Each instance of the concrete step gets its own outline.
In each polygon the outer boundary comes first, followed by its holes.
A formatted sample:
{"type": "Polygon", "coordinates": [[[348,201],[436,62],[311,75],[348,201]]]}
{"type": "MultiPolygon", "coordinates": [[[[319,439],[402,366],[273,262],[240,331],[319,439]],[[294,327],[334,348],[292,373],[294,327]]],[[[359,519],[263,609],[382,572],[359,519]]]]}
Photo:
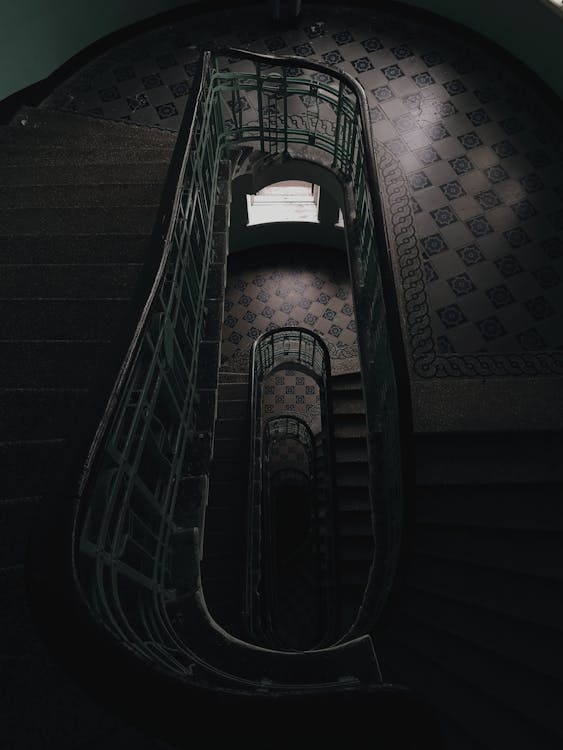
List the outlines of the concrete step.
{"type": "Polygon", "coordinates": [[[0,300],[13,299],[94,299],[102,297],[117,299],[130,299],[132,295],[142,267],[141,263],[124,263],[102,264],[98,263],[46,264],[37,263],[32,265],[3,265],[0,277],[0,300]]]}
{"type": "MultiPolygon", "coordinates": [[[[521,736],[522,740],[513,745],[513,735],[518,718],[513,711],[502,706],[495,700],[491,700],[477,687],[452,674],[442,663],[430,658],[393,633],[378,641],[378,657],[381,662],[383,674],[399,684],[406,684],[425,697],[425,701],[436,711],[447,738],[446,750],[497,750],[506,746],[510,737],[510,748],[516,747],[521,750],[537,746],[537,731],[526,726],[521,736]]],[[[546,750],[555,750],[554,745],[546,745],[546,750]]]]}
{"type": "Polygon", "coordinates": [[[538,431],[533,433],[474,433],[441,435],[433,434],[420,434],[415,437],[417,485],[450,485],[523,483],[563,481],[563,463],[560,459],[563,452],[563,431],[542,432],[538,431]]]}
{"type": "Polygon", "coordinates": [[[1,389],[0,393],[0,442],[18,442],[22,441],[66,438],[80,420],[80,416],[88,401],[88,391],[84,389],[1,389]]]}
{"type": "Polygon", "coordinates": [[[339,463],[357,462],[362,463],[366,462],[368,458],[367,447],[367,443],[365,437],[357,437],[335,436],[334,443],[335,460],[339,463]]]}
{"type": "Polygon", "coordinates": [[[110,344],[105,342],[49,341],[0,341],[0,360],[3,364],[0,370],[0,388],[90,388],[98,377],[110,352],[110,344]]]}
{"type": "Polygon", "coordinates": [[[351,486],[343,490],[337,492],[338,504],[339,510],[349,512],[362,511],[360,512],[370,511],[371,505],[368,488],[361,486],[351,486]]]}
{"type": "Polygon", "coordinates": [[[559,631],[515,620],[474,605],[470,606],[441,597],[427,594],[412,589],[402,599],[401,612],[430,626],[465,639],[474,645],[517,663],[521,663],[526,669],[560,681],[563,680],[563,645],[559,631]]]}
{"type": "Polygon", "coordinates": [[[66,148],[101,148],[108,145],[132,148],[136,145],[144,147],[174,148],[177,133],[154,128],[141,128],[125,124],[102,119],[95,120],[74,114],[74,119],[79,118],[79,122],[61,124],[52,117],[50,122],[38,122],[22,124],[23,117],[0,130],[0,145],[25,146],[36,148],[54,147],[66,148]]]}
{"type": "Polygon", "coordinates": [[[234,418],[218,418],[215,422],[215,440],[235,440],[244,444],[248,451],[247,441],[248,443],[248,424],[246,419],[234,418]]]}
{"type": "Polygon", "coordinates": [[[0,225],[4,234],[23,235],[60,235],[95,234],[102,228],[106,234],[151,234],[156,216],[156,207],[137,206],[111,207],[61,208],[21,208],[0,210],[0,225]]]}
{"type": "Polygon", "coordinates": [[[0,186],[0,210],[15,209],[53,208],[57,209],[81,207],[80,208],[145,206],[155,208],[159,205],[162,186],[162,182],[152,183],[115,184],[110,180],[105,184],[52,185],[12,186],[0,186]]]}
{"type": "Polygon", "coordinates": [[[563,566],[561,554],[563,543],[563,536],[560,531],[516,529],[494,529],[479,527],[470,528],[456,525],[417,526],[415,541],[415,548],[418,553],[444,561],[445,566],[450,560],[506,571],[538,576],[550,581],[563,581],[563,566]]]}
{"type": "Polygon", "coordinates": [[[523,483],[464,485],[419,486],[416,491],[416,514],[417,524],[435,526],[498,529],[517,529],[530,532],[539,531],[563,532],[563,512],[561,502],[563,495],[563,486],[560,482],[523,483]]]}
{"type": "Polygon", "coordinates": [[[430,555],[417,554],[410,565],[408,572],[408,583],[419,591],[443,597],[472,606],[473,605],[522,621],[534,623],[563,632],[563,600],[560,595],[561,585],[560,581],[547,580],[539,576],[503,570],[485,565],[480,565],[455,559],[447,560],[430,555]]]}
{"type": "Polygon", "coordinates": [[[345,511],[339,510],[337,514],[337,520],[338,534],[342,536],[351,537],[368,537],[372,539],[373,535],[371,514],[369,510],[355,511],[345,511]]]}
{"type": "Polygon", "coordinates": [[[248,385],[249,380],[248,373],[232,372],[226,372],[220,369],[219,374],[219,384],[239,383],[248,385]]]}
{"type": "Polygon", "coordinates": [[[365,438],[367,430],[364,414],[334,414],[333,422],[335,439],[344,438],[365,438]]]}
{"type": "Polygon", "coordinates": [[[333,375],[331,379],[331,388],[333,393],[339,391],[358,390],[362,390],[362,382],[361,373],[357,372],[349,373],[337,375],[333,375]]]}
{"type": "Polygon", "coordinates": [[[104,138],[113,140],[134,139],[145,143],[151,140],[173,146],[177,137],[177,132],[155,127],[140,125],[130,122],[110,120],[67,111],[38,107],[32,107],[24,106],[15,114],[9,127],[29,133],[46,133],[65,140],[82,140],[89,141],[93,138],[104,138]]]}
{"type": "Polygon", "coordinates": [[[218,393],[219,400],[248,400],[248,387],[247,383],[237,383],[231,382],[225,383],[219,382],[218,393]]]}
{"type": "Polygon", "coordinates": [[[36,165],[44,166],[53,165],[108,165],[125,164],[135,162],[169,162],[171,155],[170,147],[154,147],[130,146],[122,148],[110,145],[104,149],[96,148],[83,148],[77,147],[64,149],[55,147],[49,147],[30,150],[24,146],[19,147],[7,145],[2,148],[4,167],[24,167],[36,165]]]}
{"type": "Polygon", "coordinates": [[[367,463],[356,463],[352,462],[347,464],[337,463],[335,468],[336,478],[336,486],[343,491],[350,487],[364,487],[367,489],[369,486],[369,468],[367,463]]]}
{"type": "Polygon", "coordinates": [[[365,405],[361,393],[356,397],[350,397],[347,391],[344,395],[341,393],[339,397],[333,397],[333,414],[340,414],[344,415],[349,414],[360,414],[365,415],[365,405]]]}
{"type": "Polygon", "coordinates": [[[136,263],[143,262],[148,252],[150,240],[149,235],[140,233],[128,234],[119,232],[115,234],[87,234],[79,233],[72,235],[0,235],[0,266],[7,265],[43,264],[45,265],[91,263],[99,264],[108,263],[136,263]]]}
{"type": "Polygon", "coordinates": [[[0,475],[2,479],[0,487],[0,495],[3,499],[26,497],[34,497],[45,494],[60,483],[65,475],[68,459],[68,444],[66,439],[62,437],[57,439],[0,442],[0,475]]]}
{"type": "Polygon", "coordinates": [[[340,536],[338,546],[339,568],[347,561],[359,562],[362,561],[371,562],[373,555],[373,539],[371,535],[360,536],[356,535],[350,538],[344,536],[340,536]]]}
{"type": "Polygon", "coordinates": [[[220,419],[234,419],[246,422],[249,415],[249,405],[247,399],[229,400],[221,399],[223,400],[218,401],[217,416],[220,419]]]}
{"type": "MultiPolygon", "coordinates": [[[[395,624],[395,636],[431,661],[440,665],[452,675],[483,692],[483,697],[493,701],[506,709],[514,711],[515,724],[521,722],[529,727],[528,742],[536,726],[541,735],[535,734],[535,744],[522,745],[522,737],[515,737],[516,747],[545,747],[537,742],[544,731],[547,738],[551,733],[553,742],[559,735],[559,740],[563,739],[563,724],[558,710],[560,690],[556,690],[553,681],[542,677],[527,669],[521,664],[497,655],[479,645],[473,644],[464,636],[453,635],[423,623],[419,618],[409,621],[405,618],[395,624]]],[[[514,747],[511,736],[509,746],[514,747]]],[[[505,735],[506,742],[510,735],[505,735]]]]}
{"type": "Polygon", "coordinates": [[[95,300],[83,300],[61,299],[59,300],[42,300],[0,301],[0,340],[13,340],[28,341],[32,340],[73,341],[106,341],[112,338],[121,326],[121,321],[126,317],[130,304],[124,300],[101,299],[95,300]]]}
{"type": "Polygon", "coordinates": [[[123,160],[111,164],[109,168],[107,164],[76,164],[57,161],[51,163],[0,164],[0,185],[10,187],[62,186],[69,185],[103,185],[111,183],[115,185],[124,184],[131,185],[135,184],[158,183],[163,185],[169,169],[169,158],[163,158],[142,162],[134,158],[129,161],[123,160]]]}
{"type": "Polygon", "coordinates": [[[16,565],[25,563],[29,530],[38,513],[42,497],[22,497],[11,500],[0,500],[0,567],[16,565]]]}

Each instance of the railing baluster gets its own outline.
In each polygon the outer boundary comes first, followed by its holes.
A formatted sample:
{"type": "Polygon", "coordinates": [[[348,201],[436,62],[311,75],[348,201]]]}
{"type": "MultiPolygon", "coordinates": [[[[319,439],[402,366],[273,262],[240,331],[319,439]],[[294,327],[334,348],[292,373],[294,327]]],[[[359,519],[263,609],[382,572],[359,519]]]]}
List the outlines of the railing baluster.
{"type": "MultiPolygon", "coordinates": [[[[400,511],[401,453],[397,451],[408,422],[409,404],[399,317],[378,197],[369,112],[360,85],[348,75],[300,58],[278,58],[230,49],[229,55],[254,62],[255,75],[219,71],[217,51],[212,71],[210,51],[204,53],[181,130],[173,180],[166,188],[168,198],[159,220],[166,229],[155,252],[160,264],[124,363],[92,445],[80,485],[78,573],[84,578],[89,605],[120,640],[148,660],[156,658],[175,674],[189,650],[168,623],[165,603],[176,594],[167,580],[178,480],[183,474],[196,413],[196,382],[217,187],[218,170],[226,145],[259,144],[261,150],[277,151],[282,139],[285,153],[290,144],[312,143],[332,156],[332,165],[349,179],[357,216],[358,255],[350,258],[351,265],[364,271],[365,288],[360,300],[367,300],[367,328],[372,331],[362,358],[371,367],[365,390],[369,427],[382,440],[383,502],[388,518],[400,511]],[[336,120],[333,135],[289,125],[289,99],[304,94],[316,113],[321,102],[335,102],[336,120]],[[156,546],[142,540],[135,542],[154,562],[151,576],[146,575],[146,562],[139,562],[139,569],[124,561],[132,518],[154,531],[156,546]],[[289,66],[327,72],[338,79],[338,88],[309,82],[288,74],[289,66]],[[122,588],[146,593],[141,611],[131,614],[131,620],[142,619],[145,625],[134,630],[120,595],[122,588]],[[245,113],[242,93],[258,97],[258,132],[245,113]],[[282,72],[279,80],[264,78],[264,65],[278,64],[282,72]],[[225,131],[223,104],[230,103],[233,131],[225,131]],[[269,99],[267,134],[264,119],[264,89],[269,99]],[[166,444],[160,441],[158,422],[167,425],[166,444]],[[283,134],[279,134],[280,97],[283,101],[283,134]],[[402,379],[400,403],[397,394],[397,371],[402,379]],[[153,467],[148,460],[150,450],[155,454],[153,467]],[[401,432],[396,414],[402,414],[401,432]]],[[[305,329],[292,329],[287,333],[270,332],[253,351],[253,395],[258,397],[260,380],[273,368],[296,359],[312,370],[327,394],[331,363],[323,342],[305,329]]],[[[381,602],[390,585],[397,547],[396,538],[380,548],[390,550],[378,566],[386,575],[381,602]]],[[[259,526],[255,518],[248,528],[251,542],[259,536],[259,526]]],[[[284,428],[299,437],[300,430],[286,421],[284,428]]],[[[260,483],[256,481],[248,483],[255,493],[260,483]]],[[[262,435],[257,435],[253,448],[261,444],[262,435]]],[[[255,565],[249,575],[258,575],[255,565]]]]}

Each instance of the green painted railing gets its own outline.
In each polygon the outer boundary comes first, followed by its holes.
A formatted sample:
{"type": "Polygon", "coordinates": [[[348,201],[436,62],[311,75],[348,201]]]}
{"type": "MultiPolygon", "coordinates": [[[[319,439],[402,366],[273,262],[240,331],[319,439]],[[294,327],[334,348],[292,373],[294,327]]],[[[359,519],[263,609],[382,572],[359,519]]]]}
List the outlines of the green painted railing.
{"type": "MultiPolygon", "coordinates": [[[[219,164],[229,146],[251,145],[273,154],[304,147],[329,155],[330,163],[346,185],[349,244],[360,327],[359,336],[365,373],[369,428],[376,437],[376,459],[385,461],[388,474],[379,497],[379,563],[374,567],[378,602],[383,601],[392,579],[397,550],[401,476],[401,452],[398,447],[397,372],[401,373],[401,341],[390,264],[383,240],[368,109],[363,91],[354,78],[301,58],[275,58],[231,49],[204,53],[199,81],[193,91],[180,136],[156,237],[161,260],[134,335],[84,465],[75,506],[73,566],[75,585],[88,612],[121,646],[169,674],[190,681],[195,654],[169,613],[184,598],[186,575],[182,547],[201,528],[181,487],[187,474],[194,428],[198,350],[203,335],[206,280],[209,266],[219,164]],[[225,54],[249,70],[225,71],[225,54]],[[319,73],[336,78],[336,84],[312,79],[319,73]]],[[[267,347],[263,357],[278,355],[267,347]]]]}
{"type": "Polygon", "coordinates": [[[160,267],[98,432],[81,485],[81,512],[77,570],[82,592],[94,613],[126,646],[176,672],[186,671],[177,655],[179,646],[165,607],[181,593],[171,574],[171,552],[175,538],[183,529],[178,492],[186,470],[185,464],[195,419],[198,353],[204,327],[204,304],[210,257],[219,165],[225,138],[220,103],[213,89],[209,53],[202,65],[202,80],[191,109],[193,115],[179,167],[175,191],[166,221],[160,267]]]}
{"type": "Polygon", "coordinates": [[[278,440],[293,439],[300,443],[303,446],[308,458],[310,465],[312,465],[314,449],[314,439],[309,426],[303,419],[293,416],[279,416],[269,418],[265,423],[264,427],[263,440],[265,446],[270,446],[278,440]]]}

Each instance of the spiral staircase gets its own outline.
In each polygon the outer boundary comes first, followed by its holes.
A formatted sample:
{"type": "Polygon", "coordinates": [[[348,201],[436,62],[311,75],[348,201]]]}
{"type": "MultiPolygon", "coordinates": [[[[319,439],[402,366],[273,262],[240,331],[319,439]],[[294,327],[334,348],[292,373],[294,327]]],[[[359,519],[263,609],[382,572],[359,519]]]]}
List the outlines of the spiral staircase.
{"type": "MultiPolygon", "coordinates": [[[[220,326],[228,232],[231,166],[226,149],[214,156],[211,139],[225,144],[220,105],[213,100],[208,57],[179,138],[164,131],[26,108],[1,133],[3,308],[0,459],[2,463],[2,660],[10,687],[5,735],[9,748],[41,748],[47,740],[62,747],[164,747],[167,741],[180,746],[195,738],[244,737],[249,722],[288,741],[287,711],[303,720],[303,736],[344,737],[362,729],[400,748],[559,749],[563,735],[559,706],[563,677],[560,538],[563,529],[561,452],[562,430],[426,433],[409,434],[408,405],[394,410],[380,400],[395,391],[371,368],[377,341],[400,400],[406,398],[388,268],[373,272],[374,258],[364,249],[382,238],[355,225],[349,241],[358,319],[364,315],[362,375],[334,377],[336,489],[336,526],[342,531],[336,564],[357,611],[343,597],[344,638],[317,651],[290,653],[249,643],[245,607],[245,547],[235,541],[254,532],[244,526],[248,388],[243,379],[219,373],[220,326]],[[180,428],[169,436],[162,418],[178,395],[177,383],[189,385],[180,428]],[[227,725],[186,728],[185,701],[197,711],[221,711],[227,725]],[[192,312],[182,300],[177,316],[167,299],[173,282],[185,288],[193,306],[193,328],[180,329],[192,312]],[[152,485],[161,505],[118,488],[118,475],[138,487],[152,485]],[[196,291],[179,278],[189,266],[203,285],[196,291]],[[360,255],[377,287],[358,283],[360,255]],[[147,448],[140,465],[126,453],[138,440],[147,448]],[[148,524],[149,517],[161,524],[168,547],[148,524]],[[412,445],[417,466],[409,468],[408,445],[412,445]],[[25,728],[8,720],[15,715],[26,717],[25,728]],[[134,730],[113,712],[142,727],[134,730]],[[398,462],[390,456],[408,446],[398,462]],[[79,648],[70,641],[82,633],[79,648]]],[[[343,74],[341,81],[343,131],[335,134],[334,166],[343,181],[357,186],[371,209],[353,212],[373,228],[378,215],[362,118],[362,97],[343,74]],[[350,146],[349,164],[341,155],[350,146]]],[[[288,144],[288,129],[261,131],[241,120],[234,126],[260,150],[288,144]]],[[[284,92],[260,88],[281,106],[284,92]]],[[[296,149],[312,140],[292,132],[296,149]]]]}

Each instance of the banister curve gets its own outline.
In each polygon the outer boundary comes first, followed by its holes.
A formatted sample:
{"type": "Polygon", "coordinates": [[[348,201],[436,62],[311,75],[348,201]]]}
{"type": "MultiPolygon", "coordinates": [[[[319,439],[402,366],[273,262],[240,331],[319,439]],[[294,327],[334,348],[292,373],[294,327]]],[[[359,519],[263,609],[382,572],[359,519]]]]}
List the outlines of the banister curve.
{"type": "MultiPolygon", "coordinates": [[[[228,146],[238,145],[225,126],[220,94],[228,88],[228,81],[216,65],[219,54],[286,68],[294,66],[331,75],[356,96],[365,164],[356,166],[356,181],[364,166],[373,217],[366,240],[378,266],[387,319],[388,341],[400,398],[398,412],[404,469],[408,462],[408,440],[410,425],[410,392],[392,269],[379,197],[367,98],[360,84],[347,74],[305,58],[264,55],[229,47],[204,51],[179,134],[156,223],[147,270],[137,298],[137,322],[98,422],[90,431],[80,470],[69,480],[72,490],[64,504],[70,532],[61,555],[65,583],[80,621],[87,621],[104,636],[106,643],[177,682],[179,691],[184,684],[199,685],[212,677],[231,690],[264,689],[264,680],[271,680],[270,690],[332,689],[347,674],[352,685],[382,681],[370,638],[364,633],[350,633],[350,642],[317,651],[317,655],[280,653],[228,637],[208,614],[199,580],[199,538],[202,510],[189,491],[200,477],[191,477],[187,467],[195,436],[196,385],[199,347],[203,337],[205,284],[211,256],[211,237],[220,163],[228,146]],[[258,653],[266,665],[245,678],[244,669],[258,653]],[[232,664],[232,674],[219,664],[232,664]]],[[[357,222],[350,230],[351,253],[362,230],[357,222]]],[[[321,338],[318,345],[327,363],[324,375],[330,372],[330,355],[321,338]]],[[[346,144],[354,158],[354,132],[351,125],[346,144]]],[[[279,143],[290,145],[287,129],[279,143]]],[[[364,286],[358,286],[358,300],[361,304],[364,286]]],[[[291,329],[312,336],[308,329],[291,329]]],[[[338,133],[334,139],[334,155],[337,151],[338,133]]],[[[272,143],[279,133],[267,136],[272,143]]]]}

